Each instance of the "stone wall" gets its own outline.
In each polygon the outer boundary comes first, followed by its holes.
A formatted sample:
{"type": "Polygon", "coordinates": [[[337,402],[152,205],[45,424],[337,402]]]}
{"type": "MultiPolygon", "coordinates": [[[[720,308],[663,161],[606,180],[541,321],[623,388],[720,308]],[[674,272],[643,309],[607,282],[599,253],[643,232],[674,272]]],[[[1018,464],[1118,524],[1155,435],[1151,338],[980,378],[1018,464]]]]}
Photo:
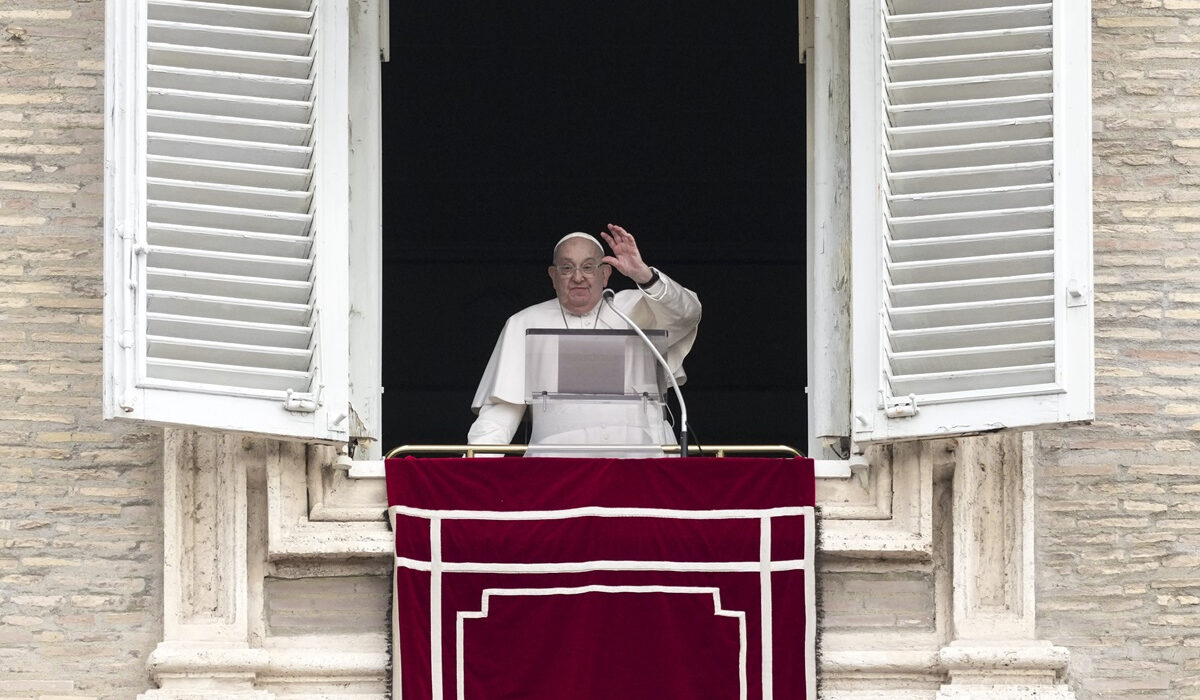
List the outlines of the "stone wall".
{"type": "Polygon", "coordinates": [[[1080,700],[1107,698],[1200,699],[1200,391],[1200,170],[1200,2],[1189,0],[1093,0],[1093,44],[1097,419],[1091,427],[1040,434],[1038,441],[1038,634],[1072,650],[1069,678],[1080,700]]]}
{"type": "MultiPolygon", "coordinates": [[[[1041,433],[1036,439],[1038,636],[1071,649],[1070,681],[1079,698],[1200,698],[1200,382],[1200,125],[1200,0],[1093,0],[1098,419],[1091,427],[1041,433]]],[[[0,341],[0,531],[0,699],[129,698],[149,687],[145,660],[163,635],[161,431],[100,421],[103,3],[98,0],[0,0],[0,341]]],[[[902,628],[933,630],[929,572],[920,567],[900,577],[864,563],[832,572],[827,589],[828,621],[843,629],[902,628]],[[887,595],[900,600],[885,620],[862,599],[887,595]]],[[[305,611],[341,581],[306,581],[290,576],[266,579],[269,633],[298,634],[312,621],[305,611]]],[[[350,570],[352,597],[368,608],[382,607],[378,579],[350,570]]]]}
{"type": "Polygon", "coordinates": [[[147,687],[146,658],[161,635],[161,431],[101,421],[101,375],[103,91],[103,2],[82,0],[1,0],[0,5],[0,344],[0,463],[0,698],[130,698],[147,687]]]}

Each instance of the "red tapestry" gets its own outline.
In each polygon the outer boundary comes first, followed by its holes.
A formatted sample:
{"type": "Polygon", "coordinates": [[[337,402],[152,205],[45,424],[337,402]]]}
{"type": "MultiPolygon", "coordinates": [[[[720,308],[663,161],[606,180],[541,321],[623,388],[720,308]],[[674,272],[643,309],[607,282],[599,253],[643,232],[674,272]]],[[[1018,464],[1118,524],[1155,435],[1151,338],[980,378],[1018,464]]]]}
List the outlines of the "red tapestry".
{"type": "Polygon", "coordinates": [[[387,461],[389,511],[396,538],[396,579],[393,621],[393,696],[407,700],[526,699],[530,700],[815,699],[813,556],[815,542],[813,464],[808,459],[676,458],[652,459],[405,459],[387,461]]]}

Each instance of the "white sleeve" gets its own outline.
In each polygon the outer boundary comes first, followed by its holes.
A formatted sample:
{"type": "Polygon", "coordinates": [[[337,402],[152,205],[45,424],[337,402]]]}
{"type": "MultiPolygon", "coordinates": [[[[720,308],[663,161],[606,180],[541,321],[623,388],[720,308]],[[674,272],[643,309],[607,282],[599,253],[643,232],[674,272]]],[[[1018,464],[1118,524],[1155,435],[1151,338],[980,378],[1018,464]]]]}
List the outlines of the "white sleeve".
{"type": "Polygon", "coordinates": [[[655,327],[666,329],[678,334],[693,330],[700,321],[702,307],[696,293],[684,287],[656,268],[652,268],[659,278],[649,287],[639,288],[656,321],[655,327]]]}
{"type": "Polygon", "coordinates": [[[480,405],[477,418],[469,429],[467,440],[467,444],[509,444],[521,422],[525,411],[525,405],[489,400],[480,405]]]}

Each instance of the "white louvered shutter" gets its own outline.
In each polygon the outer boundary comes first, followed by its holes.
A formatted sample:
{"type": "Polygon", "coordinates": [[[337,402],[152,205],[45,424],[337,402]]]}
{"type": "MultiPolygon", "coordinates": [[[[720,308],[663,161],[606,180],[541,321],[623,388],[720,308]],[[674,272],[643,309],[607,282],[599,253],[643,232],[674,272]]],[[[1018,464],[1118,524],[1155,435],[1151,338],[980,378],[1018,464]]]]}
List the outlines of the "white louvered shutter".
{"type": "Polygon", "coordinates": [[[1074,0],[1035,3],[1016,0],[875,0],[851,3],[854,388],[852,424],[857,442],[905,439],[1088,420],[1092,417],[1090,130],[1089,2],[1074,0]]]}
{"type": "Polygon", "coordinates": [[[347,9],[346,0],[124,0],[107,4],[108,104],[106,130],[106,415],[319,440],[345,440],[347,421],[347,9]]]}

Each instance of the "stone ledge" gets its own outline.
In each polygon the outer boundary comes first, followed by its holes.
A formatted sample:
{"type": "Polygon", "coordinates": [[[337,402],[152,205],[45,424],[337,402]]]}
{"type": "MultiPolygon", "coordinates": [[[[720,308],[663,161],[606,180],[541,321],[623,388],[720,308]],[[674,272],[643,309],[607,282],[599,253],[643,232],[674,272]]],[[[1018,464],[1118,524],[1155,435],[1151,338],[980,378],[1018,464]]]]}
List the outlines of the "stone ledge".
{"type": "Polygon", "coordinates": [[[1077,700],[1074,694],[1066,685],[1032,685],[978,684],[970,684],[960,686],[952,685],[943,687],[936,696],[936,700],[1077,700]]]}
{"type": "Polygon", "coordinates": [[[983,642],[976,643],[959,640],[939,651],[939,664],[951,671],[997,671],[1001,670],[1058,673],[1064,670],[1069,662],[1070,652],[1067,648],[1055,646],[1048,642],[1033,642],[1023,645],[1018,642],[1002,644],[983,642]]]}
{"type": "Polygon", "coordinates": [[[147,663],[153,677],[180,676],[227,677],[240,676],[252,676],[267,666],[269,659],[268,652],[243,645],[213,642],[161,642],[150,655],[147,663]]]}
{"type": "Polygon", "coordinates": [[[385,680],[388,660],[384,639],[377,635],[365,635],[360,638],[343,636],[337,639],[343,648],[367,648],[369,651],[340,651],[329,646],[319,647],[269,643],[266,649],[226,644],[198,642],[163,642],[151,654],[149,662],[152,677],[163,687],[143,694],[140,698],[169,698],[176,700],[196,698],[249,697],[272,698],[271,694],[253,687],[259,683],[269,684],[282,681],[293,684],[316,683],[335,681],[342,683],[377,683],[385,680]]]}
{"type": "Polygon", "coordinates": [[[938,652],[933,650],[891,649],[885,650],[822,651],[820,658],[820,671],[823,676],[827,674],[839,675],[854,674],[910,674],[926,676],[932,673],[942,676],[938,661],[938,652]]]}

